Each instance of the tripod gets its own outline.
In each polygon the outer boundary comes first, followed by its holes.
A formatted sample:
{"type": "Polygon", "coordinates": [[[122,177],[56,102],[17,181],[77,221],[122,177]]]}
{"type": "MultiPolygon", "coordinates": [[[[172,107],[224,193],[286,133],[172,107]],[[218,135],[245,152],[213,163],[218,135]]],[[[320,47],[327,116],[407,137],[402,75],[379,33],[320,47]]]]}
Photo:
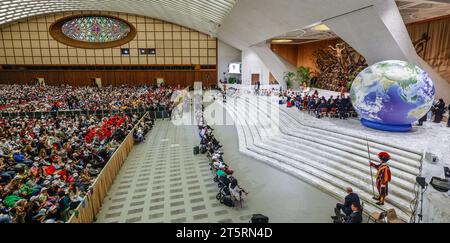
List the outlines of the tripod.
{"type": "Polygon", "coordinates": [[[421,191],[421,195],[420,204],[421,204],[420,213],[418,215],[418,223],[420,223],[423,219],[423,197],[424,193],[427,189],[427,185],[425,185],[424,189],[423,187],[421,191]]]}

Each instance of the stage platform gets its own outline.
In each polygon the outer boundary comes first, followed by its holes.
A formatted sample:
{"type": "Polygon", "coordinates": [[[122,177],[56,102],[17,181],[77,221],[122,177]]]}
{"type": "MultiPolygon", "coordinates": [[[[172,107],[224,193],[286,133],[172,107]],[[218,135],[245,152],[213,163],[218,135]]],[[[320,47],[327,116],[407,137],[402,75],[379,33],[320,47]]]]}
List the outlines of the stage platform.
{"type": "MultiPolygon", "coordinates": [[[[346,160],[348,172],[360,177],[361,182],[351,181],[346,182],[354,183],[363,190],[370,189],[364,185],[364,173],[369,174],[367,165],[367,172],[363,168],[363,151],[368,152],[364,141],[368,140],[371,152],[371,158],[376,158],[376,152],[383,148],[390,150],[398,154],[397,161],[393,162],[394,170],[394,176],[400,176],[398,183],[399,188],[394,190],[391,200],[397,201],[396,195],[404,201],[404,203],[393,202],[395,207],[399,207],[399,211],[403,209],[405,221],[411,216],[410,203],[417,198],[417,189],[415,183],[415,177],[420,175],[426,177],[429,183],[431,176],[444,177],[444,166],[450,166],[450,128],[447,128],[445,123],[438,124],[427,122],[421,127],[414,125],[412,131],[408,133],[392,133],[375,130],[362,126],[358,119],[341,120],[334,118],[326,118],[318,119],[295,108],[288,108],[284,105],[278,105],[278,96],[264,97],[247,94],[239,94],[241,95],[228,98],[225,105],[221,100],[215,101],[229,111],[235,112],[234,122],[239,119],[240,127],[244,129],[240,134],[244,137],[243,142],[252,152],[267,153],[261,160],[272,163],[288,163],[297,159],[305,158],[293,153],[287,157],[282,155],[282,148],[286,142],[298,143],[299,148],[304,145],[302,141],[302,129],[311,130],[309,136],[314,137],[314,132],[321,130],[316,136],[323,137],[334,132],[343,138],[347,137],[355,140],[354,148],[342,152],[345,159],[358,159],[360,164],[353,164],[361,171],[356,171],[351,168],[353,162],[346,160]],[[242,125],[243,120],[246,124],[257,116],[259,120],[266,115],[261,116],[258,112],[252,112],[259,107],[267,107],[269,104],[279,110],[274,112],[279,114],[276,119],[271,118],[272,127],[268,129],[257,123],[242,125]],[[424,158],[426,153],[430,153],[439,158],[437,162],[433,163],[424,158]],[[290,135],[276,130],[275,126],[279,126],[282,130],[299,129],[290,135]],[[247,144],[250,138],[254,143],[247,144]],[[352,155],[346,155],[345,152],[352,153],[352,155]],[[281,151],[277,152],[277,145],[281,151]],[[286,119],[290,120],[286,125],[286,119]],[[298,136],[294,139],[290,137],[298,136]]],[[[450,194],[442,193],[435,190],[430,186],[425,194],[424,205],[424,222],[447,222],[450,218],[450,194]]],[[[325,164],[321,169],[333,173],[332,162],[327,161],[329,156],[325,152],[321,155],[325,162],[319,162],[325,164]]],[[[333,146],[330,141],[328,146],[339,152],[339,144],[333,146]]],[[[315,155],[309,158],[306,151],[307,160],[313,160],[315,155]]],[[[338,179],[343,180],[340,176],[336,175],[338,179]]],[[[365,183],[370,184],[370,180],[365,183]]],[[[395,154],[393,160],[396,160],[395,154]]]]}

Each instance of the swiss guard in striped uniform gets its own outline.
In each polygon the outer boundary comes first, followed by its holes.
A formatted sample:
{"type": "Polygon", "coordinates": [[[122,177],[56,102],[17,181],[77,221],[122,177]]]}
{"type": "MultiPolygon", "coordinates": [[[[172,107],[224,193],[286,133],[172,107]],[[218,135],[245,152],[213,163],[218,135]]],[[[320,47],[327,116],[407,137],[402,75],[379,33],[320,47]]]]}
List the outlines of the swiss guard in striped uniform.
{"type": "Polygon", "coordinates": [[[390,159],[390,155],[386,152],[379,152],[378,156],[381,162],[380,164],[376,164],[371,162],[370,165],[371,166],[377,169],[376,181],[376,185],[379,195],[378,197],[374,197],[373,199],[378,200],[377,205],[384,205],[385,198],[388,194],[388,185],[391,180],[391,171],[387,163],[390,159]]]}

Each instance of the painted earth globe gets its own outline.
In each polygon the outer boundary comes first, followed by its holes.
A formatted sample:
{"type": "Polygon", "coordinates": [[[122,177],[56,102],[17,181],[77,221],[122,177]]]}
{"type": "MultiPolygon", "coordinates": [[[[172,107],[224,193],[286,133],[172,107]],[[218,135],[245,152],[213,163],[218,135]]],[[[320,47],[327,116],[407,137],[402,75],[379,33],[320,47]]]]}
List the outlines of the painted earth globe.
{"type": "Polygon", "coordinates": [[[391,131],[410,131],[412,127],[411,124],[415,122],[425,115],[431,109],[435,96],[435,87],[429,75],[423,70],[417,66],[403,61],[392,60],[377,63],[363,70],[355,79],[352,85],[350,93],[353,106],[359,114],[363,125],[380,130],[391,131]]]}

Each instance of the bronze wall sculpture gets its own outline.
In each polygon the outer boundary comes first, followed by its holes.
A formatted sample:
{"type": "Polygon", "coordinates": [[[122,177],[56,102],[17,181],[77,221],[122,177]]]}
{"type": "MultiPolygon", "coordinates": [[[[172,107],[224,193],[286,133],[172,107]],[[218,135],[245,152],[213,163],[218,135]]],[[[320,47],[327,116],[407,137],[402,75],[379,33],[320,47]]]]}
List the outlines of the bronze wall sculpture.
{"type": "Polygon", "coordinates": [[[348,90],[352,82],[359,72],[368,66],[365,58],[345,42],[339,42],[333,46],[331,45],[326,48],[316,50],[313,55],[314,55],[315,64],[318,70],[315,77],[314,87],[330,90],[339,91],[344,87],[348,90]]]}

